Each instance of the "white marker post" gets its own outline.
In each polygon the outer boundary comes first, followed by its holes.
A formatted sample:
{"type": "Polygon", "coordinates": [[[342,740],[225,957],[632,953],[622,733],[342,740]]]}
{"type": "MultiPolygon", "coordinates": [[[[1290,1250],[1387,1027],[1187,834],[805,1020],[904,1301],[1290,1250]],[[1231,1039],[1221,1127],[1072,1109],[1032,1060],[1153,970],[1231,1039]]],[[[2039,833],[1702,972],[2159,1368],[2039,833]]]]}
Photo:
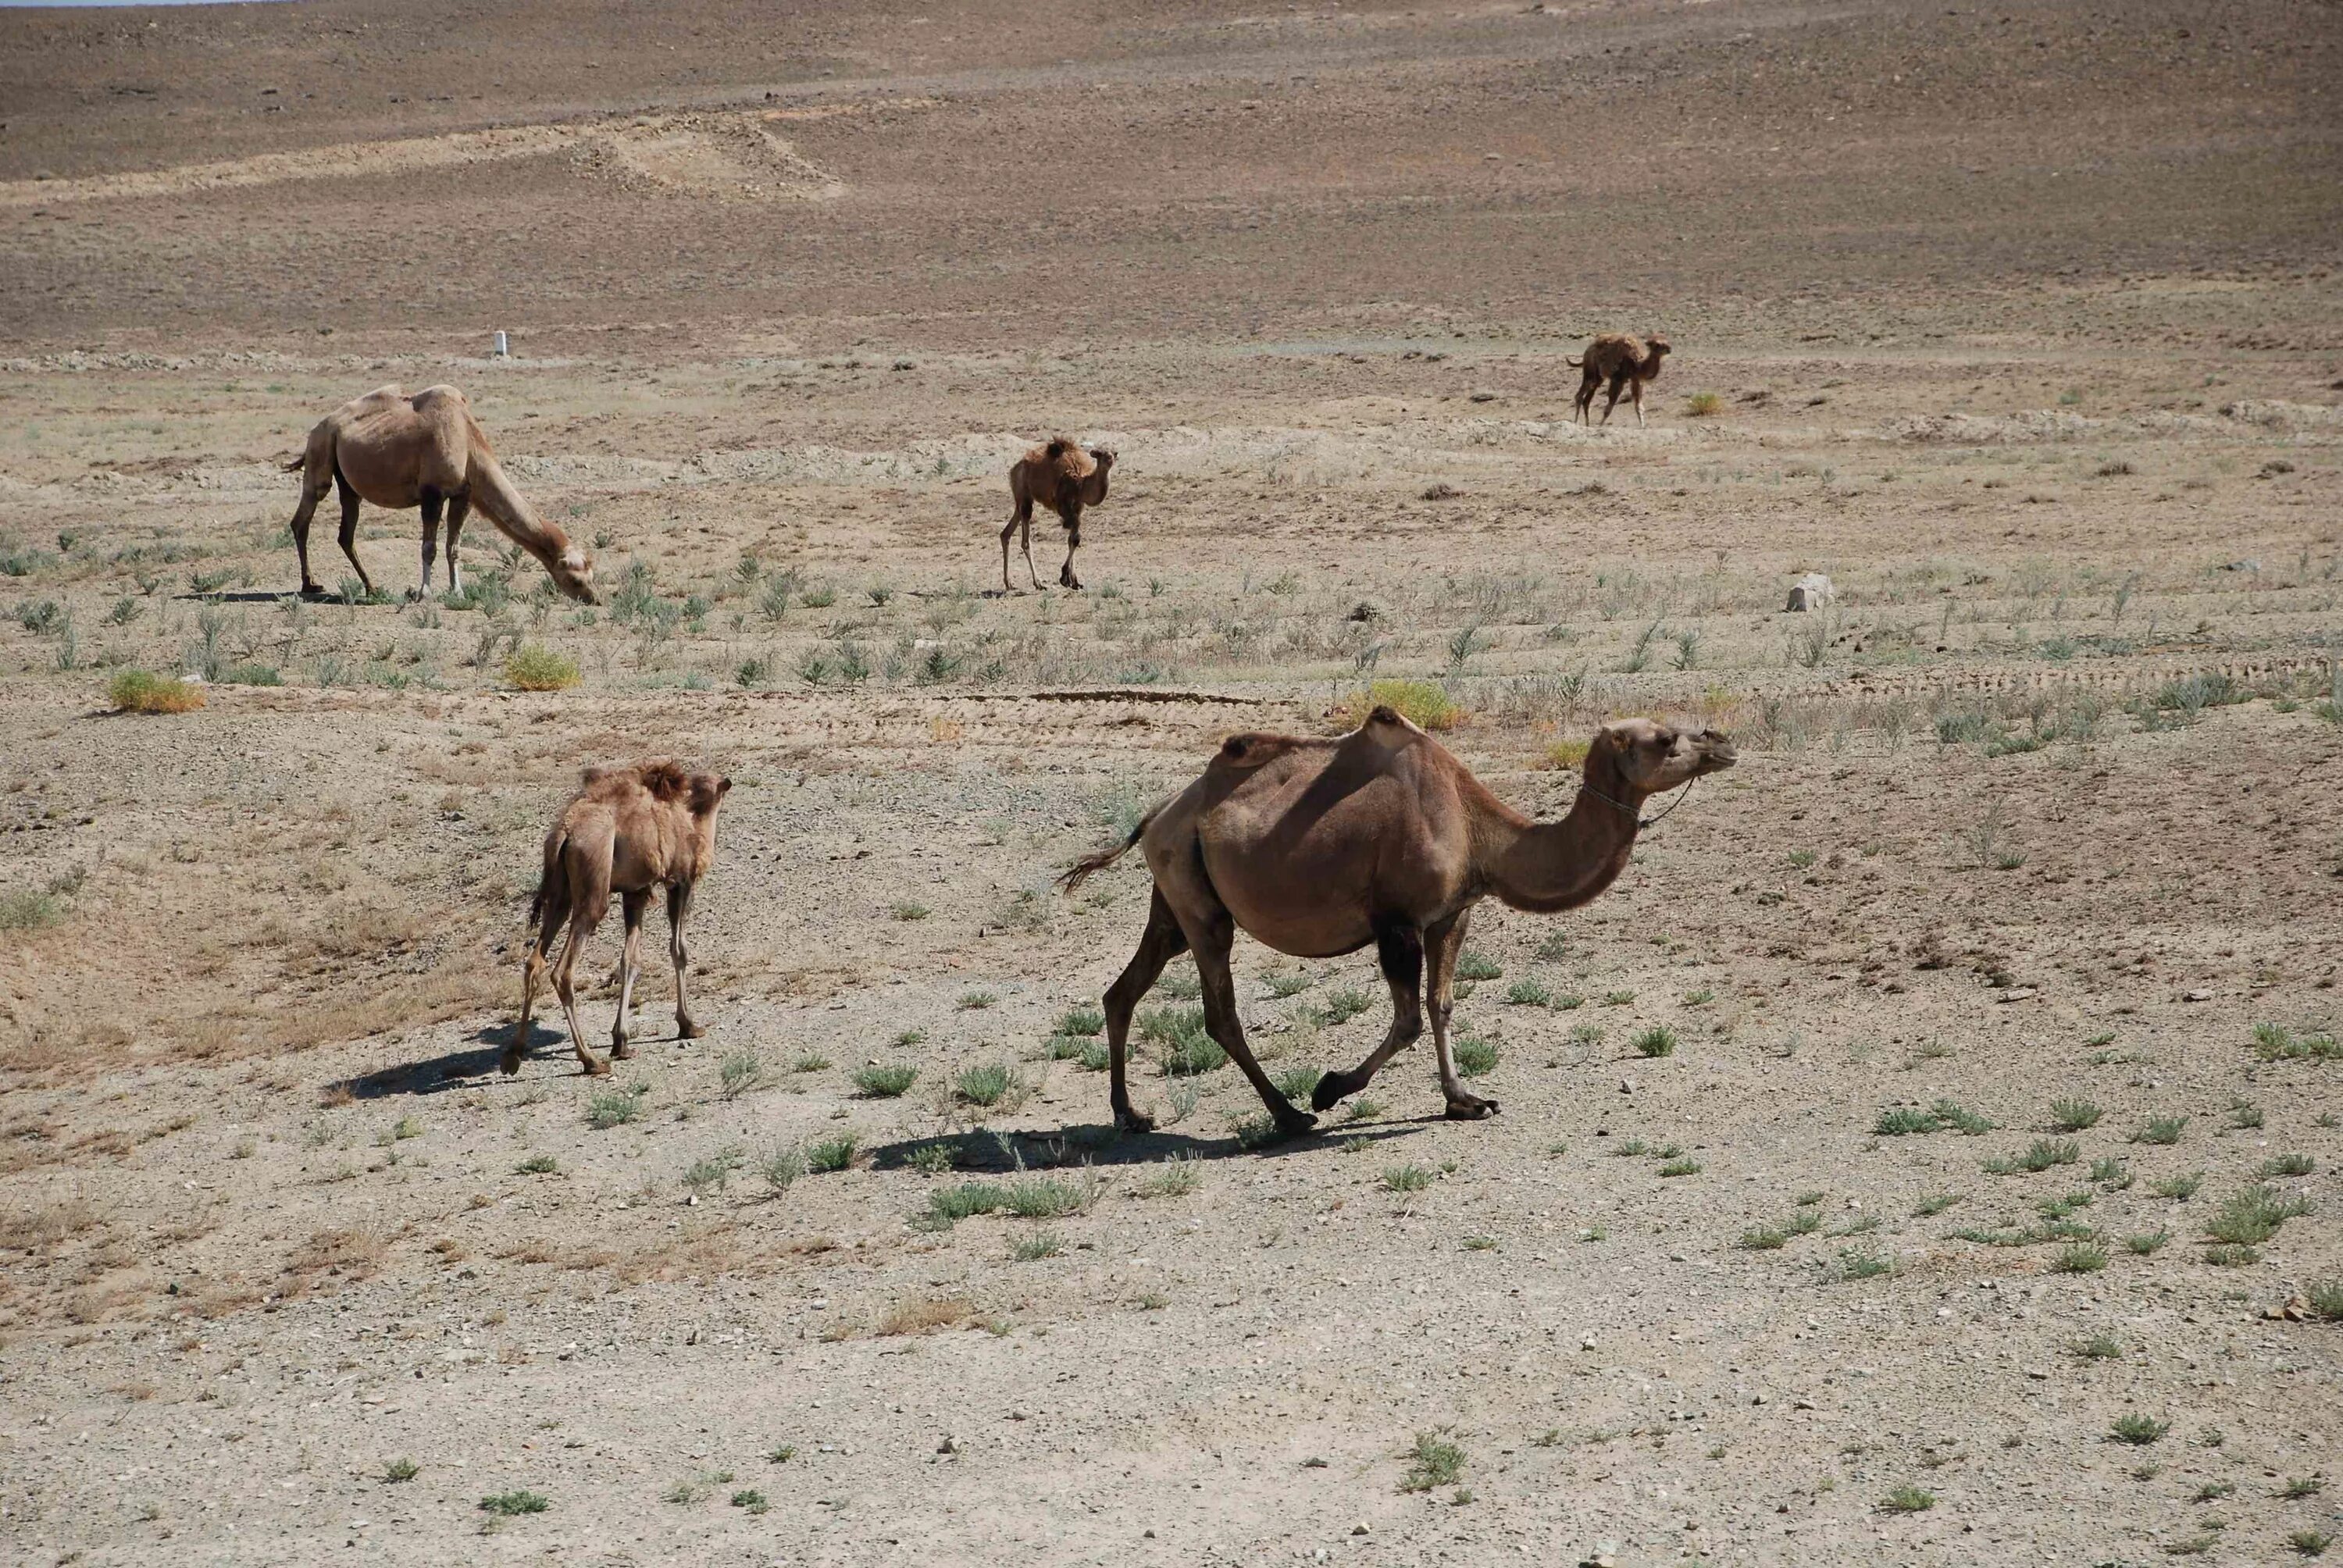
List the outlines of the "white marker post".
{"type": "Polygon", "coordinates": [[[493,357],[499,359],[509,358],[509,354],[507,332],[500,329],[494,332],[493,357]]]}

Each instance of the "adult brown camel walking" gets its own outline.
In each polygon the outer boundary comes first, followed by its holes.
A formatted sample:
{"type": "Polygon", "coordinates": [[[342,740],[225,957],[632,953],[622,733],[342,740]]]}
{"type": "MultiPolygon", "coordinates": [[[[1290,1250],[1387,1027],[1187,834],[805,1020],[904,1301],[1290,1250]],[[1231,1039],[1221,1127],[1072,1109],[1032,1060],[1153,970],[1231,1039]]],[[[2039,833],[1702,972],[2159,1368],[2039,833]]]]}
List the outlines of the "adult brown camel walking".
{"type": "Polygon", "coordinates": [[[1068,550],[1059,578],[1061,586],[1079,589],[1082,587],[1073,567],[1080,542],[1080,526],[1083,508],[1100,505],[1107,498],[1110,471],[1115,460],[1115,452],[1104,447],[1085,448],[1061,436],[1027,452],[1009,471],[1013,507],[1012,518],[1001,532],[1004,591],[1011,591],[1009,556],[1011,534],[1022,528],[1021,544],[1033,588],[1041,587],[1031,557],[1031,534],[1033,508],[1037,500],[1055,510],[1067,532],[1068,550]]]}
{"type": "Polygon", "coordinates": [[[1583,418],[1591,415],[1591,404],[1597,389],[1608,382],[1608,396],[1602,423],[1606,424],[1624,389],[1630,390],[1639,426],[1643,425],[1642,397],[1644,385],[1658,377],[1664,358],[1672,351],[1668,341],[1655,334],[1642,342],[1629,335],[1609,334],[1593,338],[1581,357],[1565,357],[1565,365],[1582,368],[1582,381],[1574,398],[1574,415],[1583,418]]]}
{"type": "Polygon", "coordinates": [[[1061,880],[1068,890],[1140,844],[1155,883],[1149,918],[1136,953],[1105,994],[1112,1110],[1120,1126],[1145,1131],[1152,1122],[1131,1108],[1125,1080],[1126,1038],[1134,1008],[1174,956],[1194,951],[1208,1030],[1253,1084],[1283,1134],[1300,1133],[1316,1123],[1279,1092],[1248,1050],[1238,1016],[1229,958],[1236,929],[1295,957],[1327,958],[1375,943],[1395,1010],[1388,1035],[1354,1070],[1325,1073],[1311,1097],[1320,1111],[1364,1087],[1389,1057],[1421,1035],[1425,976],[1439,1079],[1450,1117],[1471,1120],[1494,1112],[1496,1104],[1466,1091],[1456,1075],[1448,1038],[1454,967],[1473,904],[1491,894],[1513,908],[1548,913],[1584,905],[1607,888],[1627,863],[1646,798],[1734,764],[1735,749],[1725,734],[1633,718],[1604,725],[1589,746],[1577,801],[1561,820],[1536,824],[1499,800],[1438,742],[1389,708],[1378,707],[1357,731],[1332,740],[1256,734],[1232,736],[1196,781],[1152,810],[1126,840],[1079,861],[1061,880]]]}
{"type": "Polygon", "coordinates": [[[687,951],[683,932],[698,881],[713,865],[716,810],[732,784],[729,778],[687,770],[673,760],[659,759],[637,766],[587,769],[579,792],[568,803],[545,839],[541,880],[529,912],[538,928],[525,961],[520,1016],[514,1038],[501,1054],[502,1072],[517,1073],[529,1033],[536,991],[557,933],[568,923],[568,936],[552,979],[585,1074],[604,1075],[610,1067],[587,1047],[575,1006],[573,974],[582,945],[604,915],[613,890],[621,896],[625,930],[612,1055],[621,1060],[632,1055],[628,1029],[643,917],[652,890],[666,888],[679,1039],[699,1039],[706,1031],[690,1015],[686,989],[687,951]]]}
{"type": "Polygon", "coordinates": [[[410,397],[391,384],[345,404],[312,428],[304,455],[284,467],[304,474],[300,500],[290,524],[301,568],[303,595],[323,594],[309,568],[307,546],[310,520],[329,486],[338,492],[342,513],[338,542],[369,596],[375,588],[354,547],[361,499],[389,509],[422,509],[422,579],[412,598],[427,598],[444,508],[447,531],[448,589],[461,591],[457,551],[464,520],[474,507],[543,566],[559,588],[575,600],[596,603],[591,556],[533,510],[508,480],[460,390],[451,386],[432,386],[410,397]]]}

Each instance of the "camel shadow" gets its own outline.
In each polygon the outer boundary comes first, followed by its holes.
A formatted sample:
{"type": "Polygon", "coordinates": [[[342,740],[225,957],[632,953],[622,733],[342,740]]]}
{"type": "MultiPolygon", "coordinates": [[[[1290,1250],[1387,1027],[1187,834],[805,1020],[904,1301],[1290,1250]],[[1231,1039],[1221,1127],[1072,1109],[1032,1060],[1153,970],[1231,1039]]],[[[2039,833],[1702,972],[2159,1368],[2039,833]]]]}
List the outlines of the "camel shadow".
{"type": "MultiPolygon", "coordinates": [[[[397,1094],[427,1095],[474,1086],[473,1080],[498,1077],[503,1048],[516,1038],[517,1024],[504,1023],[482,1028],[474,1033],[471,1043],[432,1057],[383,1068],[347,1081],[350,1091],[358,1100],[380,1099],[397,1094]]],[[[567,1034],[532,1024],[529,1040],[523,1046],[525,1057],[535,1048],[567,1044],[567,1034]]]]}
{"type": "Polygon", "coordinates": [[[297,595],[283,591],[274,592],[254,589],[250,590],[202,592],[193,590],[171,596],[175,602],[222,603],[234,604],[275,604],[297,595]]]}
{"type": "Polygon", "coordinates": [[[1419,1121],[1346,1124],[1338,1130],[1322,1128],[1295,1137],[1263,1140],[1235,1133],[1212,1138],[1160,1129],[1143,1133],[1127,1132],[1108,1122],[1068,1125],[1054,1132],[976,1129],[962,1132],[902,1140],[869,1150],[873,1169],[932,1168],[938,1172],[1005,1173],[1086,1167],[1141,1167],[1174,1160],[1222,1160],[1247,1155],[1272,1158],[1325,1150],[1338,1139],[1375,1144],[1415,1134],[1438,1117],[1419,1121]]]}

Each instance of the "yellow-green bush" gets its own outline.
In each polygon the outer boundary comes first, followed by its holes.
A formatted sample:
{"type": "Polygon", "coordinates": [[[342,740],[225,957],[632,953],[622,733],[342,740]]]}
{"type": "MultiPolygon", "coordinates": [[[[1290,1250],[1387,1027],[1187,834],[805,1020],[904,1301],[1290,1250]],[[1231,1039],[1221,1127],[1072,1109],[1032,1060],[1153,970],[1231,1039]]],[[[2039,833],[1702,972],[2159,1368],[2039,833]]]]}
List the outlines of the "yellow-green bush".
{"type": "Polygon", "coordinates": [[[1466,712],[1438,681],[1421,679],[1389,678],[1373,680],[1365,689],[1353,693],[1346,706],[1353,725],[1362,724],[1375,707],[1387,706],[1426,730],[1452,729],[1466,717],[1466,712]]]}
{"type": "Polygon", "coordinates": [[[505,673],[509,683],[518,689],[533,691],[554,691],[570,688],[579,684],[580,673],[576,660],[539,644],[528,642],[515,651],[508,661],[505,673]]]}
{"type": "Polygon", "coordinates": [[[174,677],[138,669],[126,669],[115,675],[108,688],[109,698],[119,711],[146,713],[180,713],[205,707],[206,696],[201,687],[174,677]]]}

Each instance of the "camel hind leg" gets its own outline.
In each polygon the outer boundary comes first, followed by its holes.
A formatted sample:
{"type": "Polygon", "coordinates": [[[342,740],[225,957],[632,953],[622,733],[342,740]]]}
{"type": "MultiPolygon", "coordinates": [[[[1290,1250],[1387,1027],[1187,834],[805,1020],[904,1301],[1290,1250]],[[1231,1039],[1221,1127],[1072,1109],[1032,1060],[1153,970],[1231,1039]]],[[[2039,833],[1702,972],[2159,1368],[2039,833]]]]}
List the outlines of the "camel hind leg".
{"type": "Polygon", "coordinates": [[[300,593],[305,596],[321,596],[325,590],[315,579],[310,569],[307,548],[310,528],[316,511],[330,481],[318,469],[318,465],[312,461],[305,466],[300,497],[289,528],[297,550],[301,574],[300,593]]]}
{"type": "Polygon", "coordinates": [[[370,598],[375,591],[371,579],[355,548],[360,506],[360,498],[337,467],[334,475],[341,508],[341,521],[338,535],[339,545],[357,573],[365,594],[370,598]]]}
{"type": "Polygon", "coordinates": [[[1614,375],[1608,385],[1605,409],[1601,423],[1606,426],[1617,401],[1625,388],[1625,384],[1628,378],[1625,372],[1614,375]]]}
{"type": "Polygon", "coordinates": [[[499,1069],[506,1076],[518,1073],[531,1036],[534,1001],[538,985],[545,980],[548,971],[547,956],[571,912],[567,880],[557,861],[543,900],[538,930],[530,940],[525,960],[520,1012],[513,1040],[502,1050],[499,1069]]]}
{"type": "Polygon", "coordinates": [[[1193,881],[1165,895],[1196,958],[1207,1029],[1255,1089],[1282,1137],[1298,1136],[1316,1126],[1317,1117],[1296,1109],[1269,1078],[1251,1051],[1239,1018],[1230,961],[1235,930],[1232,916],[1203,880],[1200,863],[1193,881]]]}
{"type": "Polygon", "coordinates": [[[1393,1019],[1384,1039],[1354,1070],[1322,1074],[1312,1095],[1312,1109],[1322,1111],[1363,1088],[1393,1055],[1416,1041],[1423,1030],[1422,987],[1425,953],[1424,936],[1413,926],[1394,922],[1377,930],[1378,958],[1393,999],[1393,1019]]]}
{"type": "Polygon", "coordinates": [[[607,839],[598,847],[572,839],[565,850],[565,873],[572,901],[567,938],[554,972],[554,982],[583,1071],[592,1077],[608,1073],[608,1062],[592,1053],[578,1018],[575,992],[575,970],[586,939],[589,937],[607,910],[610,890],[610,846],[607,839]]]}
{"type": "Polygon", "coordinates": [[[1155,983],[1166,965],[1188,947],[1187,938],[1160,890],[1152,892],[1148,920],[1138,948],[1122,972],[1105,992],[1104,1002],[1111,1070],[1111,1105],[1118,1126],[1135,1133],[1151,1131],[1153,1121],[1133,1110],[1128,1094],[1126,1070],[1128,1032],[1135,1007],[1155,983]]]}

